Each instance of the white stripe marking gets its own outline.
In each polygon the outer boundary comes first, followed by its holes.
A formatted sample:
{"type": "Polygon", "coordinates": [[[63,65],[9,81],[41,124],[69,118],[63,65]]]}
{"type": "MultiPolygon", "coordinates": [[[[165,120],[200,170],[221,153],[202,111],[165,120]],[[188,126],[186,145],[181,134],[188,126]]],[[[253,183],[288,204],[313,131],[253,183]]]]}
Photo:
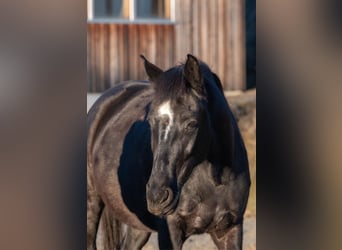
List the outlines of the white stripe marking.
{"type": "Polygon", "coordinates": [[[167,115],[169,118],[169,122],[166,128],[164,136],[164,140],[166,140],[171,127],[173,123],[173,113],[170,105],[170,101],[166,101],[168,102],[165,102],[161,105],[160,106],[158,110],[158,115],[160,116],[167,115]]]}

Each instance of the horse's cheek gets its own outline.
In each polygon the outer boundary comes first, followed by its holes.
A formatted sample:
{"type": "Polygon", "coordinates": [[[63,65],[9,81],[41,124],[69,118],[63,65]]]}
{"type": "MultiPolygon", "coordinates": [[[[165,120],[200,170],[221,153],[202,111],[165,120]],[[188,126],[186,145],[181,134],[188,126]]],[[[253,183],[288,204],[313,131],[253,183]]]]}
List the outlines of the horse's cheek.
{"type": "Polygon", "coordinates": [[[158,137],[158,136],[157,132],[155,128],[151,128],[151,138],[150,136],[151,141],[151,145],[152,149],[154,149],[156,145],[156,140],[158,137]]]}
{"type": "Polygon", "coordinates": [[[185,156],[186,156],[190,155],[193,150],[193,148],[195,141],[195,136],[193,137],[191,137],[190,140],[188,140],[182,143],[186,144],[185,145],[185,151],[184,149],[185,156]]]}

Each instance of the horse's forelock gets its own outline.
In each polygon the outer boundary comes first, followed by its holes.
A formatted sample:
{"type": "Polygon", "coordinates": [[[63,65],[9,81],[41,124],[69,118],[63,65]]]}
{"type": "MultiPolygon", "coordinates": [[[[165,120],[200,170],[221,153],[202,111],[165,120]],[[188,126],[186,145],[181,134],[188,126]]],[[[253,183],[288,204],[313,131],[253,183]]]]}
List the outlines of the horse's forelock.
{"type": "Polygon", "coordinates": [[[172,99],[176,98],[180,95],[184,94],[185,90],[186,92],[186,87],[182,81],[183,67],[184,66],[180,65],[172,68],[166,71],[159,77],[158,82],[155,87],[156,95],[157,98],[161,99],[165,98],[172,99]]]}
{"type": "MultiPolygon", "coordinates": [[[[174,99],[183,95],[186,93],[190,93],[188,91],[190,87],[186,85],[183,79],[183,75],[184,63],[174,67],[164,72],[160,77],[155,87],[156,94],[156,98],[161,99],[174,99]]],[[[204,83],[208,88],[212,84],[207,84],[210,82],[214,83],[222,93],[223,92],[222,85],[219,79],[216,74],[212,72],[208,65],[200,61],[200,66],[203,79],[204,83]]]]}

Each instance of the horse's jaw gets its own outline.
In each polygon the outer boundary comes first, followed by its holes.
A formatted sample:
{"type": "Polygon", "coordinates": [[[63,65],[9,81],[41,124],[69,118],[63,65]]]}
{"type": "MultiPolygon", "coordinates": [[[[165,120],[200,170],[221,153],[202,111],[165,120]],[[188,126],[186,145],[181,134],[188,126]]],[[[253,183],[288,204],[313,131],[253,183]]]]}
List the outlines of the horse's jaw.
{"type": "Polygon", "coordinates": [[[177,192],[177,193],[174,197],[174,198],[170,204],[160,209],[156,209],[149,207],[148,208],[149,212],[156,216],[161,217],[167,216],[173,214],[177,209],[178,204],[179,200],[179,192],[177,192]]]}

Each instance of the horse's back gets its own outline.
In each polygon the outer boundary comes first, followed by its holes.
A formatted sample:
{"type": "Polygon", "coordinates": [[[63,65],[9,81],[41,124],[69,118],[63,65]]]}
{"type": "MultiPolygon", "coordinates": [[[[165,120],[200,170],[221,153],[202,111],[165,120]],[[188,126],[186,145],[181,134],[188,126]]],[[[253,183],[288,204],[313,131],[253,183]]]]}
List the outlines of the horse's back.
{"type": "Polygon", "coordinates": [[[149,221],[153,221],[144,204],[145,190],[144,176],[148,176],[148,171],[152,162],[152,155],[149,144],[150,136],[149,126],[146,118],[153,91],[146,82],[126,82],[120,84],[115,87],[108,90],[94,103],[89,112],[87,118],[88,139],[87,143],[88,149],[88,167],[93,175],[96,190],[99,194],[107,207],[114,213],[115,217],[127,224],[141,229],[150,230],[145,224],[151,227],[149,221]]]}
{"type": "Polygon", "coordinates": [[[124,105],[126,101],[127,101],[135,95],[139,94],[144,91],[148,90],[150,84],[148,82],[140,81],[128,81],[119,84],[105,91],[95,102],[91,107],[87,115],[88,138],[92,128],[97,127],[97,126],[92,124],[96,121],[95,120],[99,121],[102,116],[109,112],[113,113],[114,109],[118,110],[118,105],[124,105]]]}

